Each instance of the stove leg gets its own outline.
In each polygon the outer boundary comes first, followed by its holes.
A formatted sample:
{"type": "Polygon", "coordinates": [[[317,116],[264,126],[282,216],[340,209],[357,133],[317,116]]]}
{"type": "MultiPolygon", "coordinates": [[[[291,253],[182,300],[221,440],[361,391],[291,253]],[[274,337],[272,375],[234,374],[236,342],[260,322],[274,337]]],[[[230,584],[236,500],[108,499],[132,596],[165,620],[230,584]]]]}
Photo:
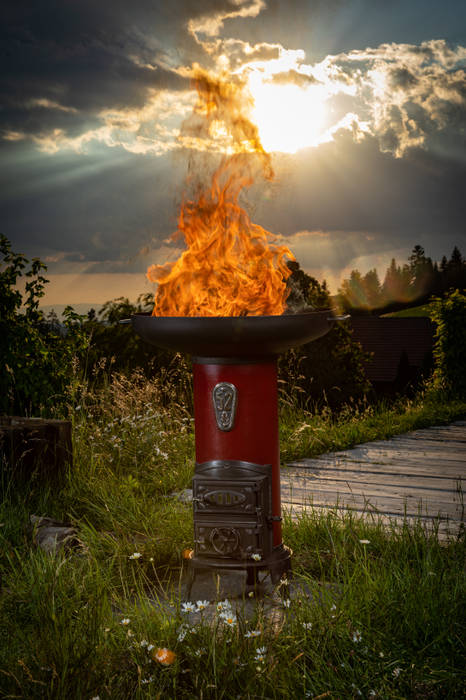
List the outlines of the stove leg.
{"type": "Polygon", "coordinates": [[[250,567],[246,569],[247,573],[247,577],[246,584],[248,586],[256,586],[257,582],[256,568],[254,567],[250,567]]]}
{"type": "Polygon", "coordinates": [[[186,600],[189,600],[191,596],[192,587],[196,576],[196,569],[190,564],[188,564],[188,568],[186,586],[186,600]]]}

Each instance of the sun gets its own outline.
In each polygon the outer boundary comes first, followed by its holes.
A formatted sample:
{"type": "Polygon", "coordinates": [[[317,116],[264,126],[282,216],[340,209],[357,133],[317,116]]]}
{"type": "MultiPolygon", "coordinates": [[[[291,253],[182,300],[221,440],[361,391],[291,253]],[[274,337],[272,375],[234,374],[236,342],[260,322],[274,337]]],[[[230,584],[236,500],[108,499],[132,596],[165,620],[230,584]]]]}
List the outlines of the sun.
{"type": "Polygon", "coordinates": [[[249,89],[254,101],[251,117],[252,121],[257,125],[262,145],[267,152],[274,152],[295,153],[300,149],[317,145],[325,140],[326,126],[326,102],[329,96],[323,85],[311,85],[305,88],[292,83],[286,84],[279,84],[268,81],[260,74],[256,73],[249,76],[249,89]]]}

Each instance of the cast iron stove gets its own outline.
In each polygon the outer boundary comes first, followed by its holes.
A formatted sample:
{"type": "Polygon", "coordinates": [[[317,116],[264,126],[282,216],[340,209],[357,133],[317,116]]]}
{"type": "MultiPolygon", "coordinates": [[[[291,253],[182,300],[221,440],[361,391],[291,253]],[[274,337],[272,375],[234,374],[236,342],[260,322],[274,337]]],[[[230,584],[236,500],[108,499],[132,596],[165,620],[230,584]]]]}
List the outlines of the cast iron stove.
{"type": "Polygon", "coordinates": [[[134,329],[145,341],[164,348],[188,353],[192,356],[193,370],[196,461],[193,482],[194,552],[189,562],[192,581],[196,572],[202,569],[237,569],[247,571],[247,584],[255,584],[257,571],[267,570],[275,584],[290,570],[290,550],[282,542],[280,491],[277,378],[277,357],[291,347],[309,342],[327,333],[333,322],[341,319],[325,311],[276,316],[216,317],[158,317],[137,313],[130,318],[134,329]]]}

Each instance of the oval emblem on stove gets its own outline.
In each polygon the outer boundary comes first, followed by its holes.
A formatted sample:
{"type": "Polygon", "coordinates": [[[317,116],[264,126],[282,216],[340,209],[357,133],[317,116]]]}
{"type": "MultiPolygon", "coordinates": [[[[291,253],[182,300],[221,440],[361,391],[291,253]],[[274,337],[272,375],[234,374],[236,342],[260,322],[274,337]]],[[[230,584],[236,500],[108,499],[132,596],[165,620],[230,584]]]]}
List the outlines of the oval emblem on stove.
{"type": "Polygon", "coordinates": [[[237,491],[221,489],[223,490],[216,490],[208,492],[204,495],[203,500],[212,506],[230,507],[242,504],[246,499],[245,494],[237,491]]]}
{"type": "Polygon", "coordinates": [[[222,382],[215,385],[213,389],[212,395],[215,414],[217,425],[219,429],[226,432],[232,430],[234,426],[237,404],[237,389],[233,384],[226,382],[222,382]]]}

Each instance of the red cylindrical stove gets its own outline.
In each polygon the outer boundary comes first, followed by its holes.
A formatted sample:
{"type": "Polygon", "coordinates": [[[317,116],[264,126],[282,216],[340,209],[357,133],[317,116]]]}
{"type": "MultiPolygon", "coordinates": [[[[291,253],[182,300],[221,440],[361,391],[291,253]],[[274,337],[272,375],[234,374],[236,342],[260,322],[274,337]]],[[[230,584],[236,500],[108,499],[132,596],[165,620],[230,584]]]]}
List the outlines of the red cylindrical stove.
{"type": "Polygon", "coordinates": [[[282,543],[280,494],[280,475],[277,382],[277,356],[288,348],[308,342],[326,333],[337,318],[327,310],[302,314],[264,317],[157,317],[141,314],[134,315],[131,320],[135,331],[145,340],[161,347],[191,353],[193,362],[196,462],[193,480],[194,556],[189,560],[192,577],[198,569],[240,569],[247,571],[248,583],[254,584],[257,570],[269,570],[273,582],[277,582],[290,568],[290,550],[282,543]]]}
{"type": "Polygon", "coordinates": [[[273,360],[255,363],[226,360],[222,364],[205,362],[193,359],[196,460],[198,464],[218,460],[237,460],[262,465],[270,465],[271,489],[271,516],[276,519],[273,525],[273,546],[281,545],[281,526],[279,454],[277,377],[277,361],[273,360]],[[222,389],[224,384],[229,385],[226,396],[222,389]],[[227,401],[227,410],[221,410],[227,401]],[[222,414],[226,425],[222,426],[222,414]],[[237,395],[233,403],[233,392],[237,395]]]}

